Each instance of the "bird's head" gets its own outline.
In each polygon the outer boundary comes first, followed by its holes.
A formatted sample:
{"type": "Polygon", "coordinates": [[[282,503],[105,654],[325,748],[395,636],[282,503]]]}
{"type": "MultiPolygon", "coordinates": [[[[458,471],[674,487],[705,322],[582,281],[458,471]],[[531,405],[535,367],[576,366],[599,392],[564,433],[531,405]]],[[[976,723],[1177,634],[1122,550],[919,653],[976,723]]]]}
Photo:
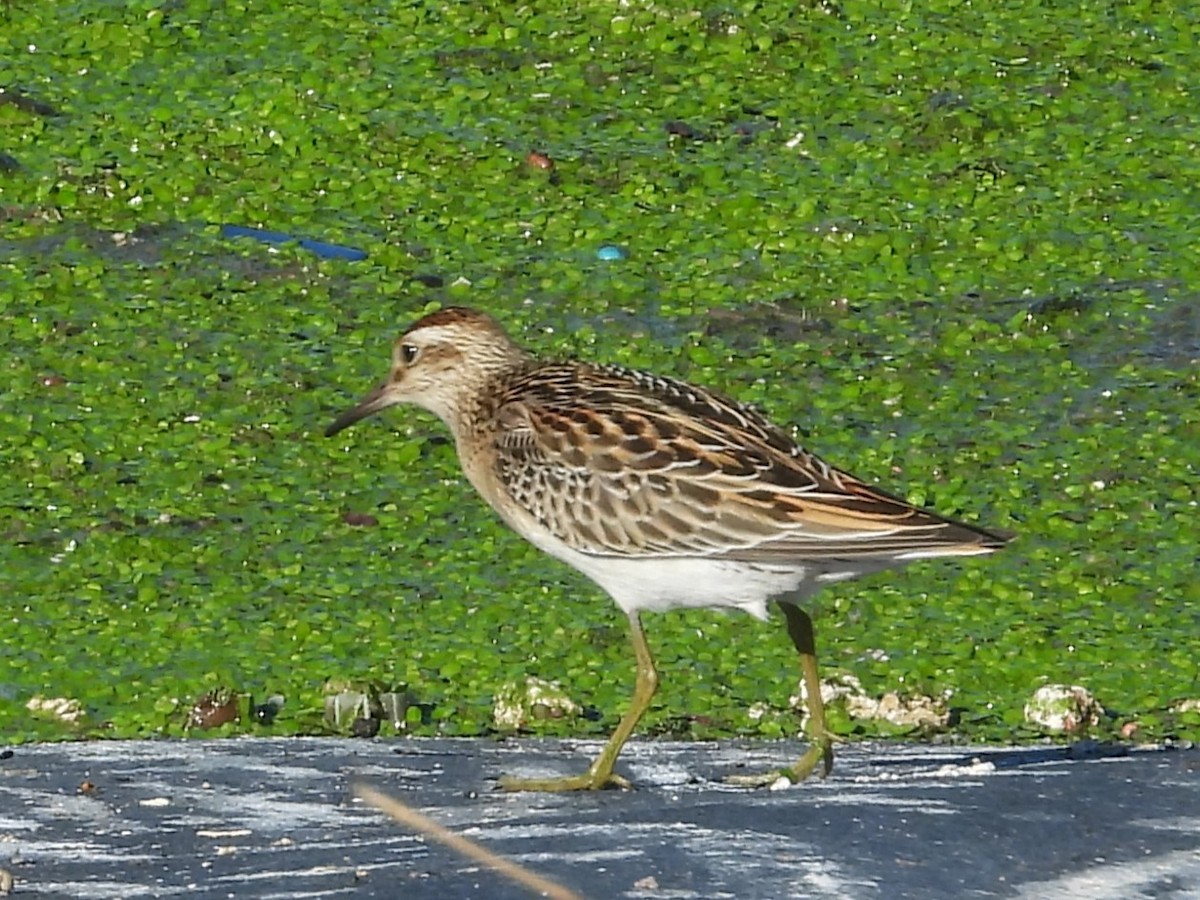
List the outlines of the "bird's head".
{"type": "Polygon", "coordinates": [[[431,411],[456,432],[463,415],[488,380],[524,362],[528,355],[510,339],[499,324],[487,314],[469,308],[451,307],[426,315],[411,326],[395,341],[391,369],[387,378],[331,424],[324,434],[332,436],[361,419],[394,405],[410,403],[431,411]]]}

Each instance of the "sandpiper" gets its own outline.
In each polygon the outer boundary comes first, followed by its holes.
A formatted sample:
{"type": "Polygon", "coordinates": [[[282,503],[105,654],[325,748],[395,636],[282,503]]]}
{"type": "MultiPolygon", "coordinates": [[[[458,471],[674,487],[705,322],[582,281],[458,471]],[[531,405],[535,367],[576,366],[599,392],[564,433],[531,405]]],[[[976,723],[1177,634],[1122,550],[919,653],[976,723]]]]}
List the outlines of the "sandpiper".
{"type": "Polygon", "coordinates": [[[397,404],[410,403],[435,413],[451,431],[465,476],[508,525],[539,548],[583,573],[604,589],[627,615],[637,667],[632,703],[595,761],[582,775],[546,779],[501,778],[504,789],[554,791],[631,787],[613,768],[619,753],[648,707],[658,685],[658,675],[642,628],[641,613],[683,607],[736,608],[765,621],[768,600],[779,604],[800,660],[807,697],[810,747],[796,763],[752,782],[803,781],[821,764],[823,775],[832,769],[834,737],[825,724],[811,618],[799,605],[820,586],[926,558],[988,554],[1002,547],[1010,537],[922,510],[822,461],[754,409],[683,381],[618,366],[576,361],[540,361],[516,344],[491,315],[455,306],[423,316],[396,340],[389,377],[328,427],[328,437],[367,416],[397,404]]]}

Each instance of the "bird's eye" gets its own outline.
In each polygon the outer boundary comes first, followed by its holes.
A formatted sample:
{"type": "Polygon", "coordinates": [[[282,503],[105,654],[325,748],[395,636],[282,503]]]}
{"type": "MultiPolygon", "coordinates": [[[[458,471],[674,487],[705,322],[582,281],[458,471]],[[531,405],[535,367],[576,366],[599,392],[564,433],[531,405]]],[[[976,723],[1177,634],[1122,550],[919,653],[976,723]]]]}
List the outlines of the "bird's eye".
{"type": "Polygon", "coordinates": [[[402,344],[400,347],[400,356],[402,361],[406,366],[411,365],[415,362],[419,354],[419,348],[411,344],[402,344]]]}

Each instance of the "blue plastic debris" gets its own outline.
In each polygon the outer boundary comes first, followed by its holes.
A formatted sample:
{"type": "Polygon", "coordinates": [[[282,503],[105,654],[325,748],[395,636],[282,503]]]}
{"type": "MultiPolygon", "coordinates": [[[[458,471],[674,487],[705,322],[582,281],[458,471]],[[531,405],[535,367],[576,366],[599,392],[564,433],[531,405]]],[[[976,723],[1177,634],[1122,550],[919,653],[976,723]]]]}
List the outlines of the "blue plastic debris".
{"type": "Polygon", "coordinates": [[[318,241],[306,238],[300,238],[289,234],[256,228],[226,224],[221,226],[221,236],[226,237],[248,237],[265,243],[276,244],[295,242],[301,247],[323,258],[342,259],[353,261],[359,261],[367,258],[367,253],[360,249],[318,241]]]}
{"type": "Polygon", "coordinates": [[[625,259],[627,254],[623,247],[611,244],[605,244],[598,248],[596,255],[599,260],[604,261],[615,261],[625,259]]]}

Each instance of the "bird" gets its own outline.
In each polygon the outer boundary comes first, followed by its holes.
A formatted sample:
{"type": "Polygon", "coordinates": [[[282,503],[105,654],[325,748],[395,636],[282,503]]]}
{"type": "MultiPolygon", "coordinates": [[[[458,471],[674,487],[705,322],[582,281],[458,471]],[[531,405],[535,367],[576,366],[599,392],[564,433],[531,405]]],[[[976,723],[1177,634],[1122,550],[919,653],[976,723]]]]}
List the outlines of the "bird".
{"type": "Polygon", "coordinates": [[[821,695],[813,621],[802,605],[819,587],[924,559],[984,555],[1002,548],[1013,535],[968,524],[911,504],[825,462],[754,408],[682,380],[612,364],[538,358],[516,343],[493,316],[472,308],[452,306],[431,311],[410,325],[394,342],[390,372],[382,382],[334,420],[324,432],[330,438],[358,421],[397,404],[410,404],[433,413],[450,430],[465,477],[508,526],[541,550],[580,572],[606,592],[626,616],[636,664],[633,698],[614,731],[585,773],[533,779],[503,775],[498,782],[504,790],[567,791],[633,787],[629,779],[614,771],[618,756],[652,701],[660,681],[643,627],[641,614],[679,608],[737,609],[768,621],[768,603],[778,606],[799,659],[806,696],[809,747],[794,764],[737,783],[763,785],[801,783],[819,767],[822,778],[832,771],[834,735],[827,727],[821,695]]]}

